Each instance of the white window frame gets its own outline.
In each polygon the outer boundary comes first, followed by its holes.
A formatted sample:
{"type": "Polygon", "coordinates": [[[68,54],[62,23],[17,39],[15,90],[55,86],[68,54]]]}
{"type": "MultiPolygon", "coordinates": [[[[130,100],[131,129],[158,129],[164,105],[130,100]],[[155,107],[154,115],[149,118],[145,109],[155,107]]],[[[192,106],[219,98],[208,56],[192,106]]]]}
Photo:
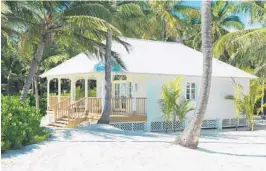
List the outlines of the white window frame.
{"type": "Polygon", "coordinates": [[[185,96],[187,100],[190,100],[195,101],[196,99],[196,83],[192,82],[188,82],[186,83],[186,87],[185,96]]]}

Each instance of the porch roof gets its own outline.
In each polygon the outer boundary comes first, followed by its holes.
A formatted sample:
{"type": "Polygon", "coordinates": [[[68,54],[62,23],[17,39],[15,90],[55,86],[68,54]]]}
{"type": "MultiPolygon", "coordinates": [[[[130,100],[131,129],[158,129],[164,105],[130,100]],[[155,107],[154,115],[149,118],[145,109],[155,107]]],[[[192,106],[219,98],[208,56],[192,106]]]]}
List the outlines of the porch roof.
{"type": "MultiPolygon", "coordinates": [[[[122,59],[127,67],[127,72],[135,73],[150,74],[184,75],[198,76],[202,76],[202,70],[203,66],[202,61],[202,53],[184,45],[180,43],[172,42],[165,42],[128,38],[122,38],[131,45],[129,54],[123,46],[113,41],[112,49],[121,55],[122,59]]],[[[86,54],[81,53],[76,56],[55,67],[41,75],[41,77],[48,77],[64,75],[84,74],[94,72],[96,72],[95,67],[100,61],[95,60],[91,60],[86,54]]],[[[213,69],[212,73],[213,77],[232,77],[253,78],[257,77],[237,68],[218,60],[213,57],[213,69]]]]}

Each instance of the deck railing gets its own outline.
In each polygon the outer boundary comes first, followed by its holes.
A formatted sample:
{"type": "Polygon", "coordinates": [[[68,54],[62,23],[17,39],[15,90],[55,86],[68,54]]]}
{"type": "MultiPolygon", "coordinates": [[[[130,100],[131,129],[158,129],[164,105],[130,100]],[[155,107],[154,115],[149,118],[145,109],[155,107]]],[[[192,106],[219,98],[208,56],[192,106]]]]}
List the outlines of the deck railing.
{"type": "MultiPolygon", "coordinates": [[[[58,96],[49,96],[49,99],[48,110],[54,110],[56,105],[58,105],[59,101],[58,100],[58,96]]],[[[61,96],[60,99],[61,97],[61,102],[67,99],[71,99],[70,98],[69,96],[61,96]]]]}
{"type": "MultiPolygon", "coordinates": [[[[111,115],[128,115],[132,114],[141,115],[145,115],[146,113],[146,98],[142,97],[137,97],[136,99],[132,98],[112,98],[111,101],[111,107],[112,111],[111,115]]],[[[102,110],[102,98],[90,97],[87,99],[88,109],[88,114],[100,114],[102,110]]]]}
{"type": "MultiPolygon", "coordinates": [[[[101,98],[93,97],[83,98],[71,104],[71,98],[69,97],[51,107],[54,112],[54,117],[55,121],[63,117],[67,117],[68,119],[68,123],[72,124],[72,126],[74,126],[81,121],[85,119],[86,119],[86,115],[100,115],[102,111],[102,100],[101,98]],[[87,102],[87,111],[85,105],[87,102]]],[[[111,107],[112,111],[111,115],[146,115],[146,98],[139,97],[137,98],[112,98],[111,101],[111,107]]]]}
{"type": "Polygon", "coordinates": [[[83,99],[80,99],[74,103],[68,106],[66,110],[68,111],[68,119],[69,127],[73,127],[78,125],[76,124],[78,124],[86,119],[85,102],[85,98],[81,98],[83,99]]]}
{"type": "Polygon", "coordinates": [[[64,116],[67,116],[68,114],[67,108],[71,103],[71,98],[69,97],[64,100],[58,103],[52,107],[52,110],[54,110],[55,120],[56,120],[64,116]]]}

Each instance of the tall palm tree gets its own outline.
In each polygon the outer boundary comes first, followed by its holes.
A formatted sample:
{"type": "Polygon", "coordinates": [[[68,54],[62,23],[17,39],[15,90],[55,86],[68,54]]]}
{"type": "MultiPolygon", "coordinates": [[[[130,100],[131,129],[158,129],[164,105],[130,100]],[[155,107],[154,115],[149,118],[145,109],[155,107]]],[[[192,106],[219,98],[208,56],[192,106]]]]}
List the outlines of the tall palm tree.
{"type": "Polygon", "coordinates": [[[151,38],[160,39],[161,41],[165,41],[172,37],[174,37],[177,39],[181,39],[181,32],[188,28],[188,24],[186,24],[186,20],[189,16],[193,16],[195,17],[199,13],[197,9],[184,4],[180,1],[176,0],[178,1],[151,1],[148,3],[142,5],[142,8],[146,15],[145,16],[144,22],[147,23],[143,37],[146,38],[151,38]]]}
{"type": "Polygon", "coordinates": [[[202,22],[202,39],[203,61],[203,68],[202,83],[200,92],[199,96],[199,100],[196,107],[194,115],[189,124],[181,134],[176,140],[175,143],[185,147],[194,149],[197,148],[199,140],[200,132],[202,123],[208,102],[210,89],[211,85],[212,67],[212,50],[211,23],[211,1],[203,1],[202,4],[201,14],[202,22]]]}
{"type": "MultiPolygon", "coordinates": [[[[106,46],[104,58],[105,68],[105,89],[104,104],[100,120],[99,118],[98,123],[103,124],[109,124],[110,122],[111,108],[111,73],[112,69],[111,56],[112,56],[111,51],[112,39],[113,41],[112,34],[112,30],[109,29],[106,36],[106,46]]],[[[143,14],[139,6],[138,5],[131,2],[119,2],[113,1],[112,5],[109,5],[109,10],[112,14],[112,18],[110,22],[118,28],[124,28],[126,22],[130,19],[143,16],[143,14]]],[[[106,6],[108,10],[108,2],[106,6]]],[[[123,29],[124,33],[127,30],[123,29]]],[[[126,50],[128,51],[128,49],[126,46],[126,50]]]]}
{"type": "Polygon", "coordinates": [[[104,48],[104,44],[101,43],[105,38],[106,33],[108,29],[112,30],[115,39],[119,41],[118,36],[122,35],[117,29],[107,22],[110,18],[111,14],[102,4],[92,2],[80,5],[74,2],[54,1],[41,1],[37,2],[7,2],[13,14],[7,14],[9,28],[20,32],[23,35],[20,37],[21,47],[25,53],[34,52],[31,62],[29,72],[22,91],[21,101],[24,102],[34,76],[38,70],[38,67],[42,59],[44,50],[47,45],[54,43],[68,44],[69,46],[73,46],[83,51],[86,50],[92,50],[96,47],[104,48]]]}
{"type": "MultiPolygon", "coordinates": [[[[229,58],[224,60],[229,63],[240,68],[248,68],[252,70],[254,75],[255,74],[260,77],[265,78],[266,76],[266,59],[265,55],[266,51],[266,30],[264,26],[266,25],[266,1],[248,1],[239,3],[237,7],[238,7],[237,11],[240,12],[248,13],[250,17],[250,22],[252,23],[256,22],[261,24],[262,28],[256,28],[252,29],[242,30],[226,34],[219,40],[215,43],[214,48],[214,55],[220,58],[224,52],[229,53],[229,58]]],[[[264,95],[261,99],[261,106],[263,106],[264,102],[264,95]]],[[[266,81],[262,80],[262,86],[263,88],[266,81]]],[[[264,110],[261,108],[261,112],[263,115],[264,110]]]]}
{"type": "MultiPolygon", "coordinates": [[[[211,5],[211,22],[212,36],[213,42],[215,42],[220,39],[223,35],[227,34],[231,30],[240,30],[244,28],[244,25],[240,18],[236,15],[235,10],[236,12],[236,7],[235,3],[227,1],[213,1],[211,5]]],[[[185,43],[185,44],[198,50],[201,50],[202,45],[201,38],[202,37],[200,29],[201,29],[201,22],[200,17],[196,16],[198,17],[191,17],[188,22],[192,25],[191,29],[184,33],[186,38],[185,43]]]]}

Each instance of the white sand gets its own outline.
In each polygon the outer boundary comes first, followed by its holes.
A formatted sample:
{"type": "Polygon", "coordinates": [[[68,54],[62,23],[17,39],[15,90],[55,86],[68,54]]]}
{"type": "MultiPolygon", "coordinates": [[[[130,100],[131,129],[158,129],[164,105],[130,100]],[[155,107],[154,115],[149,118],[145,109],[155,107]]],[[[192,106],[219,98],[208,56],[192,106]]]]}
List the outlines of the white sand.
{"type": "Polygon", "coordinates": [[[71,170],[80,171],[87,170],[96,171],[100,170],[117,171],[137,171],[141,170],[146,171],[171,171],[184,170],[188,171],[192,170],[197,171],[262,171],[266,171],[266,130],[250,132],[247,131],[231,132],[203,131],[198,150],[192,150],[171,144],[174,140],[175,134],[170,135],[132,132],[119,130],[110,126],[94,125],[96,126],[87,127],[76,129],[64,129],[54,130],[53,138],[41,144],[28,146],[20,150],[10,151],[2,156],[2,171],[9,171],[73,171],[71,170]]]}

